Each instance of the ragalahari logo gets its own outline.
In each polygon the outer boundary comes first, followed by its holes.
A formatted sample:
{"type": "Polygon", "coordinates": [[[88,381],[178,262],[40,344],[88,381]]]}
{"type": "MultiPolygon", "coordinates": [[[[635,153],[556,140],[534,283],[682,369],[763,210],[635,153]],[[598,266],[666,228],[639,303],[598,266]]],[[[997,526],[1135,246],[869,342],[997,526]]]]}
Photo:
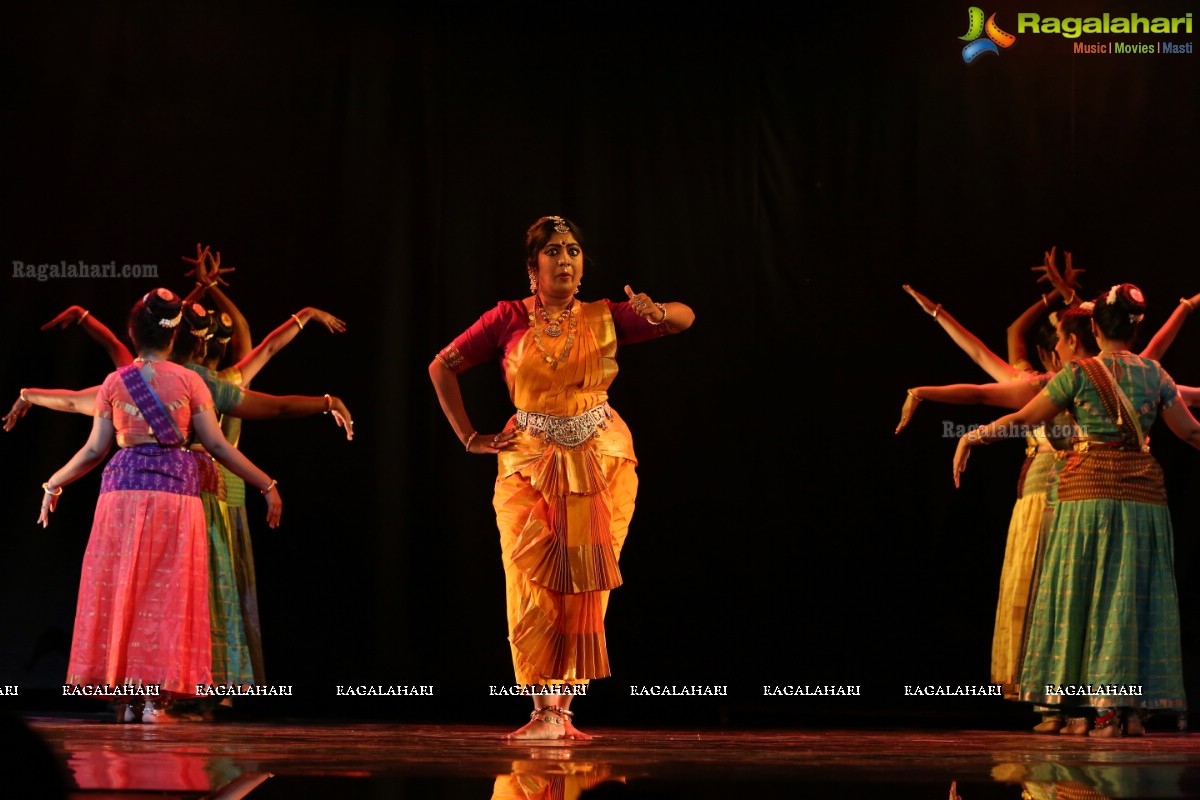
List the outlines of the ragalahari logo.
{"type": "Polygon", "coordinates": [[[968,64],[984,53],[990,53],[998,55],[1001,48],[1006,49],[1012,46],[1016,40],[1015,36],[1000,29],[995,20],[995,13],[988,17],[985,24],[983,9],[973,6],[968,9],[968,33],[958,38],[969,43],[962,50],[963,61],[968,64]],[[988,38],[980,38],[985,33],[988,38]]]}

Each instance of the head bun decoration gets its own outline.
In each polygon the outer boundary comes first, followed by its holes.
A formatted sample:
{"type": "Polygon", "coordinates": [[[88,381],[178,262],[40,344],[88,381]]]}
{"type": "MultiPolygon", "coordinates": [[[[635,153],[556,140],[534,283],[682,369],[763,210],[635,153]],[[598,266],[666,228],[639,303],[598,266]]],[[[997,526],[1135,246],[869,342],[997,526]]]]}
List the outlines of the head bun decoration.
{"type": "Polygon", "coordinates": [[[197,303],[191,303],[183,307],[183,317],[191,334],[202,339],[207,339],[212,316],[204,307],[197,303]]]}
{"type": "Polygon", "coordinates": [[[219,314],[215,315],[210,335],[220,344],[227,344],[231,339],[233,331],[233,320],[231,315],[227,312],[222,312],[219,314]]]}
{"type": "Polygon", "coordinates": [[[160,327],[167,328],[174,328],[179,324],[182,318],[181,312],[182,302],[181,298],[167,288],[159,288],[149,292],[143,296],[141,304],[146,314],[155,319],[160,327]]]}
{"type": "Polygon", "coordinates": [[[1129,313],[1129,322],[1136,323],[1141,322],[1144,318],[1145,299],[1140,289],[1132,284],[1125,283],[1112,286],[1106,297],[1106,305],[1115,305],[1119,303],[1129,313]]]}
{"type": "Polygon", "coordinates": [[[1138,325],[1144,318],[1147,307],[1144,295],[1138,287],[1130,283],[1121,283],[1111,287],[1109,291],[1097,298],[1095,302],[1094,315],[1098,328],[1110,339],[1123,342],[1130,342],[1135,338],[1138,325]]]}

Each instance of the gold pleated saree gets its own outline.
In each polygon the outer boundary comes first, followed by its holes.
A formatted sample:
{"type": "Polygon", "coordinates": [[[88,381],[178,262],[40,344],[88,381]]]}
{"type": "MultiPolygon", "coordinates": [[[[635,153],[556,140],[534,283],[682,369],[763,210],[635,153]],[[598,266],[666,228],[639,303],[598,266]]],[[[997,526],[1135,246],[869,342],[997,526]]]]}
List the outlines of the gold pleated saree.
{"type": "Polygon", "coordinates": [[[505,356],[504,369],[511,398],[518,411],[506,426],[519,434],[499,456],[494,501],[506,575],[509,635],[517,684],[581,683],[610,675],[603,621],[610,590],[622,584],[618,561],[634,508],[637,487],[636,460],[629,430],[618,414],[607,405],[607,391],[617,373],[617,334],[607,303],[577,304],[566,336],[536,340],[532,329],[505,356]]]}

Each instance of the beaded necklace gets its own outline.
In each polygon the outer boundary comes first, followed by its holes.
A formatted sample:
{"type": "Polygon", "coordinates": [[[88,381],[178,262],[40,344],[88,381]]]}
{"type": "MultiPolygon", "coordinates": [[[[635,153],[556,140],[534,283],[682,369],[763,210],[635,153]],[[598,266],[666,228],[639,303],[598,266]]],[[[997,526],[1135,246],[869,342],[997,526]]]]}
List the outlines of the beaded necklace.
{"type": "Polygon", "coordinates": [[[562,334],[562,324],[567,317],[574,305],[574,299],[553,321],[550,317],[539,295],[535,296],[535,305],[546,324],[543,329],[544,333],[549,336],[555,338],[562,334]]]}
{"type": "Polygon", "coordinates": [[[574,299],[555,321],[550,321],[540,301],[540,297],[536,297],[535,304],[547,319],[546,334],[552,336],[562,335],[561,324],[564,318],[568,320],[567,328],[568,334],[557,361],[549,352],[542,341],[542,331],[538,328],[535,314],[531,312],[528,316],[529,325],[532,332],[535,345],[541,353],[544,361],[550,364],[552,369],[557,369],[558,365],[565,362],[572,348],[576,335],[577,319],[576,308],[574,299]],[[551,326],[556,326],[557,333],[551,333],[551,326]]]}

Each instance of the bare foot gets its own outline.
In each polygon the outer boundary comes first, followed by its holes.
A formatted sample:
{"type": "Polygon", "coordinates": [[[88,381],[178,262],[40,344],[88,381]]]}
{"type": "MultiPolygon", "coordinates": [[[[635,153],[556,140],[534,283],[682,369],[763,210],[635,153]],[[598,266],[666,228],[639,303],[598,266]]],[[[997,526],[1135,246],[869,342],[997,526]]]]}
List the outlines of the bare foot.
{"type": "Polygon", "coordinates": [[[592,740],[593,736],[582,732],[575,727],[569,719],[564,721],[564,738],[578,740],[592,740]]]}
{"type": "Polygon", "coordinates": [[[146,701],[142,712],[141,721],[145,724],[166,724],[175,723],[180,721],[169,713],[165,704],[156,704],[151,701],[146,701]]]}
{"type": "Polygon", "coordinates": [[[1088,720],[1085,718],[1069,718],[1067,722],[1058,732],[1061,735],[1088,735],[1088,720]]]}
{"type": "Polygon", "coordinates": [[[506,734],[501,738],[512,740],[553,740],[565,738],[565,731],[566,725],[556,725],[534,719],[516,731],[506,734]]]}

